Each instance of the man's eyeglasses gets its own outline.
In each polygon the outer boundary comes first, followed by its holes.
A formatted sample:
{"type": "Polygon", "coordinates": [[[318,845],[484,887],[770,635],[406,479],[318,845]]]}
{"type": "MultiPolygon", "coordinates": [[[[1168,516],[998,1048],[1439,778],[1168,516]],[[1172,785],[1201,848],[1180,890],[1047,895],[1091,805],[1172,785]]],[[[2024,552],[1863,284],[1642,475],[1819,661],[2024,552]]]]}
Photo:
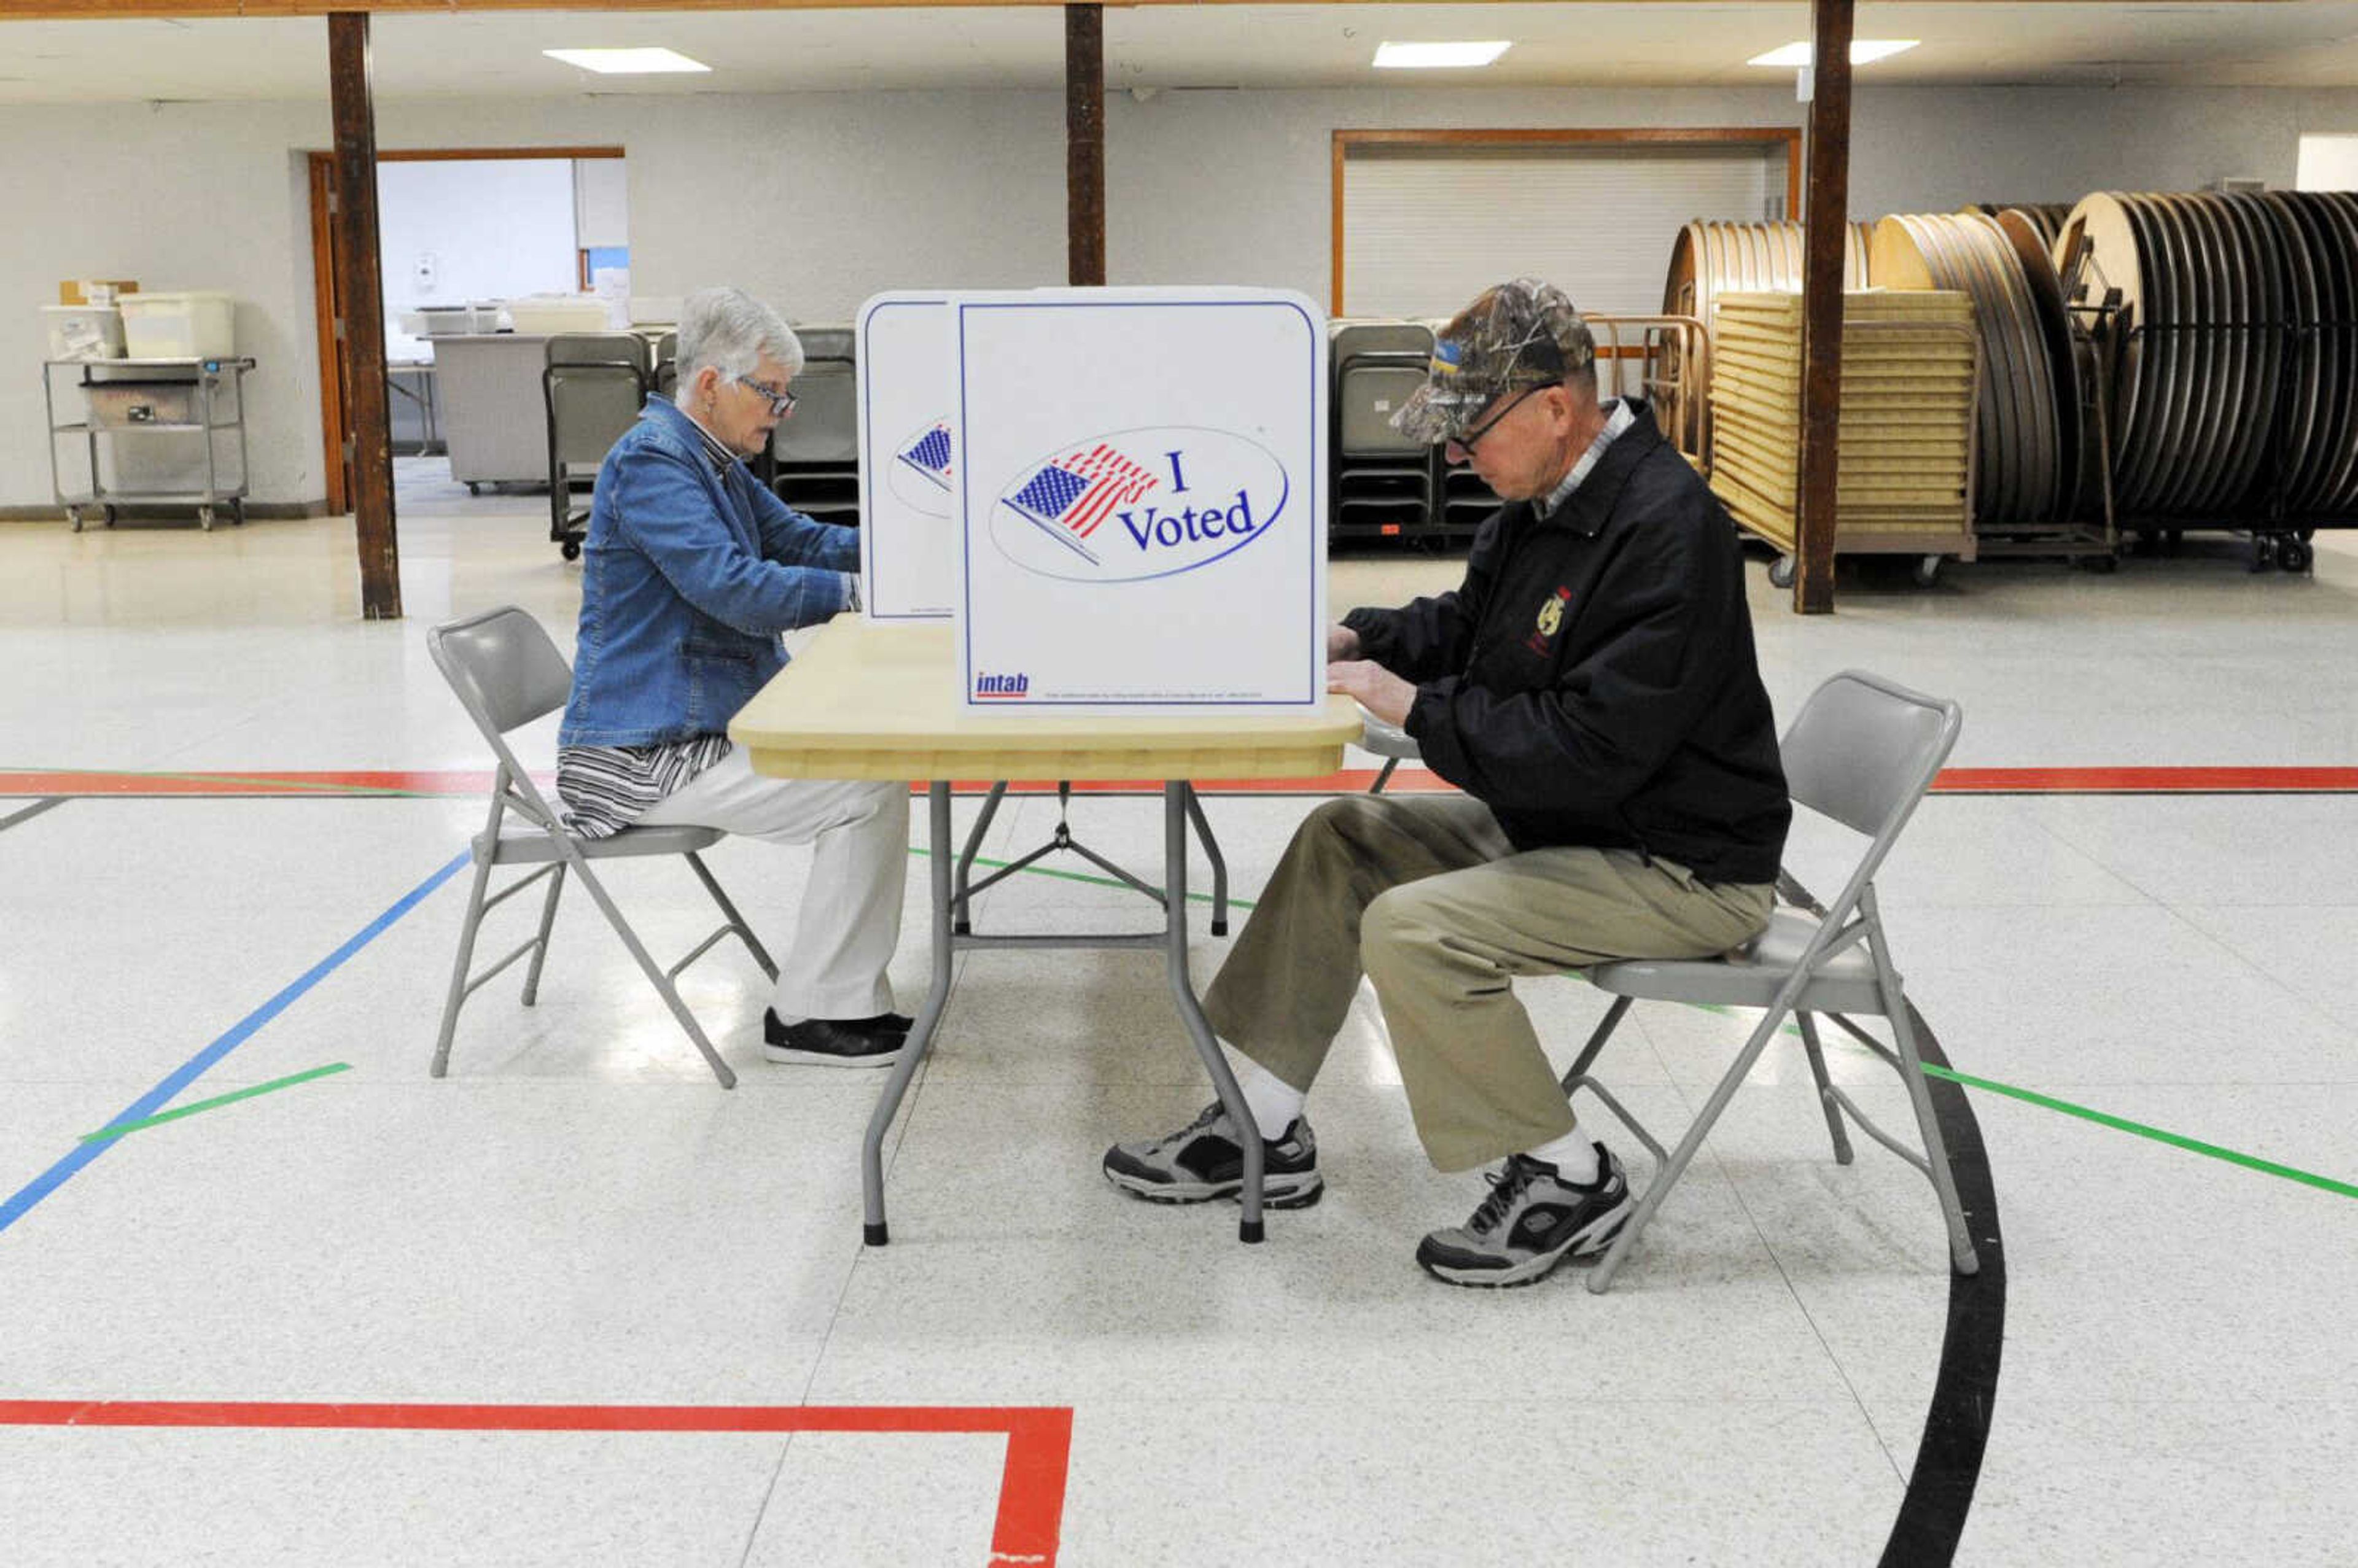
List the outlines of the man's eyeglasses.
{"type": "Polygon", "coordinates": [[[1498,426],[1516,406],[1544,388],[1536,385],[1526,387],[1503,403],[1476,427],[1454,438],[1454,443],[1462,450],[1470,454],[1477,443],[1498,426]]]}
{"type": "Polygon", "coordinates": [[[784,387],[775,387],[746,375],[740,374],[731,378],[766,399],[773,416],[782,419],[791,415],[798,403],[798,395],[784,387]]]}

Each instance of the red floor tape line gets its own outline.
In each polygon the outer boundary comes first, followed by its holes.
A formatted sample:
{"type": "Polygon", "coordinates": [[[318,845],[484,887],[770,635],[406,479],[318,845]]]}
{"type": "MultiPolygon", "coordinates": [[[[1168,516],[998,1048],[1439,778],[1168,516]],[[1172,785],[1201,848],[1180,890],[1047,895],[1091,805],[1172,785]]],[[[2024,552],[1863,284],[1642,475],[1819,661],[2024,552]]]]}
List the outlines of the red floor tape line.
{"type": "Polygon", "coordinates": [[[1072,1412],[1067,1407],[609,1406],[27,1400],[0,1400],[0,1426],[67,1426],[529,1432],[1004,1433],[1008,1439],[990,1563],[1055,1568],[1069,1461],[1072,1412]]]}
{"type": "MultiPolygon", "coordinates": [[[[40,796],[76,797],[261,796],[296,798],[369,797],[378,795],[482,796],[488,794],[492,774],[482,772],[394,770],[146,773],[92,771],[0,771],[0,798],[40,796]]],[[[1935,794],[2274,794],[2358,792],[2358,767],[2071,766],[1945,769],[1932,787],[1935,794]]],[[[1199,780],[1196,787],[1204,794],[1339,794],[1365,792],[1378,775],[1375,769],[1346,769],[1319,778],[1199,780]]],[[[1449,793],[1454,787],[1423,769],[1402,768],[1386,784],[1388,793],[1449,793]]],[[[1161,781],[1075,781],[1073,790],[1082,794],[1160,794],[1161,781]]],[[[1054,782],[1026,781],[1010,785],[1013,793],[1030,795],[1054,790],[1054,782]]],[[[980,794],[990,786],[983,781],[959,781],[958,794],[980,794]]],[[[552,778],[535,775],[546,790],[552,778]]]]}

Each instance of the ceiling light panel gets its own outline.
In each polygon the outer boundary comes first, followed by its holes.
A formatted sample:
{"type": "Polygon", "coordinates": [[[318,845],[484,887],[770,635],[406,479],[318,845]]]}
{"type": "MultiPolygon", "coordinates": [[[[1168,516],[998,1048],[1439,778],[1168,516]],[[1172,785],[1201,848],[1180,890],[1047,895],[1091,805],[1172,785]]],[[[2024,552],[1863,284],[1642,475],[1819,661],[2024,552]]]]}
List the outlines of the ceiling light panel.
{"type": "Polygon", "coordinates": [[[1379,69],[1439,69],[1484,67],[1494,62],[1512,46],[1509,41],[1401,42],[1380,42],[1372,64],[1379,69]]]}
{"type": "MultiPolygon", "coordinates": [[[[1918,47],[1920,40],[1854,39],[1850,50],[1851,64],[1857,65],[1871,63],[1918,47]]],[[[1792,68],[1806,67],[1813,62],[1813,48],[1809,41],[1803,39],[1752,58],[1747,63],[1756,66],[1792,68]]]]}
{"type": "Polygon", "coordinates": [[[712,68],[666,48],[591,48],[588,49],[551,49],[541,51],[546,56],[600,74],[643,74],[707,72],[712,68]]]}

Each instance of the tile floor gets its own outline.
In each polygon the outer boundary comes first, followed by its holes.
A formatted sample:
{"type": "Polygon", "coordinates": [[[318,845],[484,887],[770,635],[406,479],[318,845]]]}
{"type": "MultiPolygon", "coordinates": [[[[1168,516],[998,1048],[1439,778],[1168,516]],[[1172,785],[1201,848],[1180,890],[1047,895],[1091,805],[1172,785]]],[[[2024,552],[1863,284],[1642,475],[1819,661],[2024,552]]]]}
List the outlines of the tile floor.
{"type": "MultiPolygon", "coordinates": [[[[741,956],[698,965],[684,989],[743,1078],[719,1092],[587,905],[568,908],[536,1009],[503,977],[470,1003],[449,1080],[426,1075],[461,893],[444,882],[294,996],[283,995],[461,852],[481,812],[469,797],[264,790],[256,798],[72,796],[0,831],[0,1563],[986,1563],[1020,1476],[992,1433],[67,1426],[30,1420],[28,1400],[301,1405],[1070,1408],[1060,1563],[1867,1563],[1903,1507],[1942,1353],[1950,1288],[1937,1212],[1921,1181],[1872,1144],[1833,1166],[1798,1052],[1772,1052],[1607,1296],[1566,1277],[1498,1296],[1439,1287],[1409,1261],[1422,1230],[1462,1218],[1482,1187],[1423,1164],[1372,1002],[1355,1011],[1313,1103],[1331,1195],[1240,1248],[1231,1209],[1163,1210],[1124,1200],[1095,1173],[1103,1144],[1184,1119],[1206,1095],[1151,956],[975,954],[963,958],[941,1041],[889,1149],[893,1245],[861,1249],[856,1150],[878,1080],[761,1061],[762,985],[741,956]],[[337,1063],[349,1070],[87,1146],[77,1141],[232,1036],[178,1105],[337,1063]]],[[[1988,1448],[1955,1559],[1966,1563],[2349,1563],[2358,1463],[2358,1205],[2352,1196],[1977,1089],[2009,1283],[1988,1448]]],[[[1881,881],[1913,993],[1957,1069],[2345,1184],[2358,1180],[2358,1029],[2346,1007],[2358,930],[2358,810],[2348,795],[1934,796],[1881,881]]],[[[361,623],[350,524],[260,521],[219,531],[0,524],[0,768],[156,774],[481,768],[481,749],[423,650],[432,622],[513,600],[569,642],[579,579],[546,542],[541,497],[467,498],[423,460],[402,464],[404,622],[361,623]]],[[[1849,575],[1835,617],[1797,619],[1751,568],[1765,675],[1785,714],[1827,673],[1859,665],[1964,701],[1959,766],[2358,763],[2358,546],[2326,537],[2313,579],[2249,576],[2225,540],[2097,578],[2035,563],[1951,570],[1929,591],[1891,572],[1849,575]]],[[[1677,1124],[1749,1025],[1745,1017],[1641,1006],[1603,1065],[1636,1109],[1677,1124]]],[[[1135,897],[1066,880],[1017,876],[983,898],[984,928],[1136,923],[1135,897]]],[[[1255,895],[1307,798],[1238,795],[1210,803],[1242,899],[1255,895]]],[[[612,882],[655,949],[683,950],[703,928],[696,888],[675,866],[626,866],[612,882]]],[[[801,859],[732,843],[714,861],[773,943],[790,935],[801,859]]],[[[1337,607],[1446,586],[1450,561],[1361,556],[1335,564],[1337,607]]],[[[1160,845],[1153,801],[1087,797],[1074,820],[1091,844],[1142,866],[1160,845]]],[[[1550,980],[1527,991],[1550,1049],[1568,1058],[1600,1010],[1583,986],[1550,980]]],[[[1020,853],[1045,835],[1054,802],[1024,798],[1001,814],[986,855],[1020,853]]],[[[1877,1111],[1905,1108],[1863,1051],[1833,1047],[1834,1075],[1877,1111]]],[[[904,1002],[920,995],[927,961],[915,919],[893,970],[904,1002]]],[[[1226,946],[1198,931],[1199,977],[1226,946]]]]}

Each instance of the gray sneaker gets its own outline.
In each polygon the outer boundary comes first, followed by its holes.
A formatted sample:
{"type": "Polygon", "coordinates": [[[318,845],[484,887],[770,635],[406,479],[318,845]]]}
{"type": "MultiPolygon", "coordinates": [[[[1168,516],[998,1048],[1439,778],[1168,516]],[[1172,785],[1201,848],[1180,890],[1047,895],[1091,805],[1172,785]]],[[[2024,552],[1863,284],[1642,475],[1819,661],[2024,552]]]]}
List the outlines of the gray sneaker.
{"type": "MultiPolygon", "coordinates": [[[[1217,1099],[1189,1125],[1162,1138],[1111,1146],[1102,1160],[1103,1173],[1117,1186],[1150,1201],[1175,1204],[1204,1202],[1241,1193],[1242,1150],[1236,1126],[1217,1099]]],[[[1305,1118],[1297,1117],[1278,1139],[1263,1141],[1263,1204],[1271,1209],[1293,1209],[1316,1204],[1323,1193],[1323,1180],[1316,1169],[1315,1140],[1305,1118]]]]}
{"type": "Polygon", "coordinates": [[[1487,1175],[1493,1188],[1465,1226],[1429,1233],[1417,1249],[1417,1262],[1433,1276],[1452,1284],[1484,1287],[1518,1286],[1540,1280],[1566,1257],[1592,1256],[1603,1251],[1618,1234],[1634,1206],[1621,1162],[1600,1144],[1595,1145],[1601,1166],[1598,1181],[1584,1186],[1564,1181],[1555,1166],[1523,1154],[1511,1155],[1501,1171],[1487,1175]]]}

